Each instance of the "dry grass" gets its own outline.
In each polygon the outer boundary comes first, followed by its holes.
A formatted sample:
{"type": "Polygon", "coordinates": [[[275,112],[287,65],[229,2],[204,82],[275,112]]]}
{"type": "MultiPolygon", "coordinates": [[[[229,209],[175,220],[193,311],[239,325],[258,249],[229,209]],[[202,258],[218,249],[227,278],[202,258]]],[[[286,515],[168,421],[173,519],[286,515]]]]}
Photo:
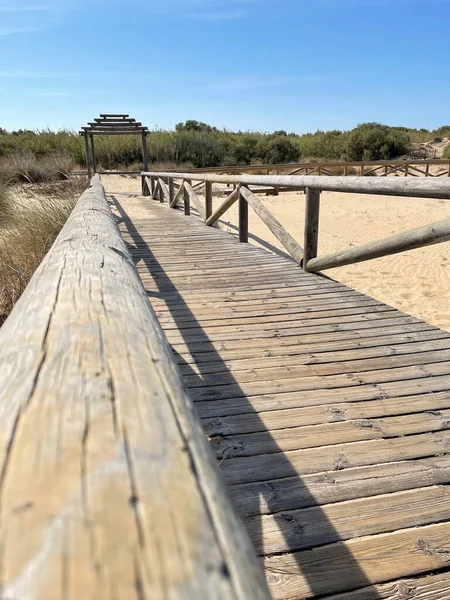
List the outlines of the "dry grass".
{"type": "Polygon", "coordinates": [[[39,183],[51,181],[67,180],[71,171],[75,168],[75,164],[69,156],[65,153],[38,158],[30,152],[24,152],[15,154],[3,159],[0,163],[0,173],[3,180],[7,183],[39,183]]]}
{"type": "Polygon", "coordinates": [[[7,206],[9,216],[0,232],[0,324],[5,319],[24,290],[36,269],[52,245],[71,212],[78,198],[86,185],[84,180],[73,180],[69,182],[49,184],[37,186],[25,186],[20,190],[15,190],[14,198],[11,189],[7,195],[3,194],[3,205],[7,206]]]}

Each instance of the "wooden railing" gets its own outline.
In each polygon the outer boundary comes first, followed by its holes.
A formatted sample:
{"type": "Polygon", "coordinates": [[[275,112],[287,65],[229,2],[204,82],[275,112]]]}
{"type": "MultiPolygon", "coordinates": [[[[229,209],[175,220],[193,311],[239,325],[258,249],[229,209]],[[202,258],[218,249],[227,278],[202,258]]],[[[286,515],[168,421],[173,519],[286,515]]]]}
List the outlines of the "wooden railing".
{"type": "Polygon", "coordinates": [[[248,204],[253,209],[297,263],[306,271],[315,272],[364,261],[450,240],[450,218],[445,220],[371,242],[367,244],[317,258],[319,229],[320,195],[322,191],[427,198],[450,199],[450,181],[446,180],[380,178],[297,176],[293,175],[275,176],[243,174],[239,175],[220,175],[204,173],[147,172],[142,174],[142,186],[144,195],[151,195],[162,202],[166,201],[175,209],[183,196],[185,214],[189,214],[192,203],[206,225],[211,226],[237,201],[239,201],[239,241],[248,242],[248,204]],[[304,237],[304,247],[300,245],[268,210],[254,192],[268,186],[281,187],[297,190],[304,190],[306,195],[304,237]],[[212,187],[214,183],[238,186],[213,212],[212,187]],[[204,205],[197,192],[200,185],[205,187],[204,205]],[[193,186],[192,181],[200,182],[193,186]]]}
{"type": "Polygon", "coordinates": [[[352,161],[348,162],[342,161],[295,163],[267,165],[241,165],[203,168],[192,169],[191,173],[241,174],[245,173],[262,174],[277,174],[320,175],[334,176],[338,175],[345,176],[382,176],[397,175],[421,177],[437,177],[450,176],[450,159],[424,159],[422,160],[361,161],[352,161]],[[430,170],[430,166],[435,168],[430,170]]]}
{"type": "Polygon", "coordinates": [[[0,406],[1,410],[0,473],[2,567],[0,577],[2,598],[88,599],[104,597],[184,600],[220,598],[268,600],[269,596],[261,567],[231,504],[191,401],[184,388],[170,348],[156,318],[108,204],[99,177],[95,176],[0,332],[0,406]]]}

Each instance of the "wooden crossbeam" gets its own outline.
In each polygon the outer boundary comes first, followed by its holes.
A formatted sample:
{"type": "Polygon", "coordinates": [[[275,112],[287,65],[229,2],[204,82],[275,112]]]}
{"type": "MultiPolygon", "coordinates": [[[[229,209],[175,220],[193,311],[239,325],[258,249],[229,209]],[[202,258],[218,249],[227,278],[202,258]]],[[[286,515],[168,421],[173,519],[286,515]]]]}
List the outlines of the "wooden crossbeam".
{"type": "Polygon", "coordinates": [[[116,117],[129,118],[129,115],[127,114],[100,114],[100,117],[103,118],[109,118],[116,117]]]}

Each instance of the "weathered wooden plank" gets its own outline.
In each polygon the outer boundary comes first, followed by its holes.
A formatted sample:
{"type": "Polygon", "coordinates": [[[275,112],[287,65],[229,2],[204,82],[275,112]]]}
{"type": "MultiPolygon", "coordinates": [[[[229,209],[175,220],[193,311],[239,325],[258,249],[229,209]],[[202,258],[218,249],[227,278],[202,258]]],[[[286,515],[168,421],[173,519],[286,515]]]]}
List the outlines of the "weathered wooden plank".
{"type": "Polygon", "coordinates": [[[258,554],[272,555],[315,547],[360,537],[437,523],[450,520],[449,486],[445,485],[417,489],[324,505],[303,509],[292,510],[265,516],[256,516],[246,520],[246,528],[258,554]]]}
{"type": "Polygon", "coordinates": [[[196,409],[202,418],[222,417],[224,416],[304,407],[347,402],[353,402],[402,396],[416,395],[431,392],[446,391],[450,389],[450,378],[445,374],[440,376],[432,373],[427,373],[429,366],[422,374],[426,377],[411,380],[405,379],[367,384],[363,385],[355,383],[354,387],[346,387],[315,390],[313,394],[309,391],[288,392],[253,396],[250,401],[244,399],[240,396],[235,398],[217,399],[213,402],[209,400],[200,401],[196,402],[196,409]]]}
{"type": "Polygon", "coordinates": [[[205,419],[200,420],[204,430],[209,437],[218,436],[225,436],[249,433],[275,431],[298,426],[319,425],[326,423],[337,423],[349,421],[361,421],[355,426],[367,424],[371,428],[370,423],[366,423],[367,419],[428,411],[438,412],[442,409],[446,409],[450,403],[450,395],[448,391],[395,398],[370,399],[366,401],[339,403],[289,409],[283,409],[266,412],[257,412],[205,419]]]}
{"type": "Polygon", "coordinates": [[[328,471],[335,471],[353,467],[371,465],[430,456],[450,451],[450,433],[445,432],[432,433],[424,433],[389,439],[378,439],[345,443],[319,447],[247,457],[226,459],[221,462],[221,469],[225,476],[226,481],[230,484],[247,483],[286,477],[291,477],[294,473],[298,475],[328,471]]]}
{"type": "Polygon", "coordinates": [[[245,369],[237,372],[220,374],[216,373],[210,377],[203,374],[204,379],[200,381],[196,375],[184,378],[185,383],[192,389],[205,387],[237,384],[258,381],[258,382],[315,376],[336,375],[388,369],[393,368],[441,362],[450,362],[450,349],[441,349],[418,353],[403,353],[397,356],[392,356],[376,358],[363,358],[346,361],[316,364],[266,367],[261,366],[249,370],[245,369]]]}
{"type": "Polygon", "coordinates": [[[336,503],[354,499],[363,498],[423,487],[450,483],[450,462],[448,454],[446,455],[349,468],[342,470],[325,472],[314,474],[303,474],[299,476],[294,473],[289,477],[259,482],[235,485],[230,487],[230,492],[240,515],[248,517],[277,513],[281,511],[312,507],[324,504],[336,503]]]}
{"type": "Polygon", "coordinates": [[[293,257],[296,262],[300,264],[303,258],[303,249],[289,233],[270,212],[253,192],[244,186],[241,185],[240,192],[247,202],[289,253],[293,257]]]}
{"type": "Polygon", "coordinates": [[[325,327],[330,326],[333,331],[333,325],[338,325],[340,330],[344,330],[344,326],[351,325],[357,329],[361,325],[370,322],[389,326],[390,319],[394,320],[394,324],[398,324],[398,319],[404,318],[409,320],[404,323],[411,323],[411,318],[395,311],[386,311],[380,312],[372,311],[364,314],[342,315],[311,319],[304,319],[300,317],[294,322],[267,324],[256,324],[255,328],[249,329],[239,326],[235,327],[231,325],[224,331],[218,331],[214,329],[206,331],[202,328],[191,330],[167,330],[166,335],[171,344],[176,344],[182,342],[189,344],[204,341],[216,342],[221,340],[232,341],[236,340],[240,341],[248,339],[278,337],[308,333],[311,329],[318,332],[325,331],[325,327]]]}
{"type": "Polygon", "coordinates": [[[211,446],[219,459],[227,459],[239,457],[253,457],[257,455],[276,453],[343,443],[357,442],[372,439],[386,439],[405,435],[450,429],[450,410],[443,409],[416,413],[377,418],[364,418],[331,423],[317,424],[309,426],[301,424],[297,427],[294,420],[288,428],[236,435],[218,435],[210,437],[211,446]]]}
{"type": "Polygon", "coordinates": [[[380,583],[394,579],[434,571],[448,567],[448,537],[450,533],[450,525],[445,523],[410,529],[333,544],[308,551],[266,558],[264,562],[274,600],[286,600],[312,597],[364,587],[372,583],[380,583]]]}
{"type": "Polygon", "coordinates": [[[94,179],[91,187],[82,197],[63,230],[0,332],[0,406],[2,411],[0,445],[1,474],[1,515],[0,542],[2,549],[1,587],[3,597],[64,598],[112,597],[135,598],[232,598],[268,597],[252,549],[230,504],[188,397],[171,358],[170,350],[140,283],[130,257],[118,231],[98,177],[94,179]]]}
{"type": "Polygon", "coordinates": [[[450,572],[446,571],[442,573],[397,580],[382,584],[378,584],[342,594],[334,594],[331,596],[326,596],[326,600],[408,600],[408,596],[416,600],[441,600],[450,596],[450,572]]]}
{"type": "Polygon", "coordinates": [[[231,360],[226,360],[209,363],[204,363],[200,365],[190,364],[180,364],[179,368],[189,385],[191,374],[200,374],[204,376],[214,373],[233,372],[238,378],[241,371],[276,367],[283,366],[287,371],[291,366],[306,365],[313,365],[336,362],[357,360],[365,357],[366,360],[386,356],[394,356],[432,350],[445,349],[450,349],[450,336],[441,336],[443,337],[418,339],[409,343],[404,338],[400,338],[396,344],[386,345],[381,344],[372,347],[358,348],[345,348],[341,350],[331,350],[313,353],[303,352],[300,348],[296,353],[285,355],[264,356],[262,353],[256,357],[231,360]]]}

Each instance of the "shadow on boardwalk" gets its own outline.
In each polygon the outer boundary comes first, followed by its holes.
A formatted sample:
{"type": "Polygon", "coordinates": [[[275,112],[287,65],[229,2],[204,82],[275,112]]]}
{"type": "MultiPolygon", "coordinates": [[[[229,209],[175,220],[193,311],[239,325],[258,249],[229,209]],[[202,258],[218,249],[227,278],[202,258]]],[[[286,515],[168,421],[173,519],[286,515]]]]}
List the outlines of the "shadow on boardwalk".
{"type": "MultiPolygon", "coordinates": [[[[187,335],[198,334],[206,335],[201,326],[164,269],[121,205],[116,196],[112,195],[111,198],[121,218],[119,220],[126,228],[133,241],[133,245],[127,244],[130,252],[136,262],[143,261],[150,273],[158,269],[158,276],[155,280],[159,292],[151,294],[159,298],[165,299],[172,318],[179,327],[179,331],[189,348],[187,335]],[[184,320],[189,317],[189,329],[183,329],[187,326],[177,322],[180,308],[184,311],[184,320]]],[[[304,597],[325,597],[331,593],[345,592],[364,588],[364,600],[377,600],[379,596],[368,580],[351,553],[343,544],[339,544],[339,558],[332,566],[309,560],[302,566],[302,558],[310,554],[308,551],[298,553],[297,560],[299,570],[310,588],[311,595],[304,597]],[[333,591],[329,589],[331,569],[333,573],[333,591]]],[[[265,498],[255,495],[252,515],[260,515],[260,505],[264,504],[274,516],[284,536],[288,551],[295,552],[299,547],[295,545],[295,539],[299,540],[299,532],[294,518],[287,528],[286,513],[278,512],[276,508],[272,509],[272,495],[268,484],[265,498]]],[[[335,528],[321,509],[314,511],[314,522],[307,525],[307,529],[319,528],[325,537],[337,543],[340,539],[335,528]]],[[[298,496],[301,500],[302,507],[320,507],[294,468],[290,466],[290,471],[283,476],[297,479],[298,496]]],[[[264,542],[260,516],[252,517],[253,525],[253,542],[259,554],[263,555],[264,542]],[[259,522],[255,531],[255,518],[259,522]]],[[[263,423],[259,421],[261,425],[254,430],[266,433],[269,443],[268,453],[278,453],[282,452],[263,423]]],[[[212,361],[223,364],[221,356],[211,341],[204,344],[204,351],[209,353],[212,361]]],[[[201,380],[211,380],[214,376],[209,373],[202,374],[202,367],[205,363],[197,362],[198,374],[190,369],[190,375],[194,375],[201,380]]],[[[242,393],[243,412],[254,412],[248,398],[242,393]]],[[[226,368],[230,383],[238,385],[231,372],[226,368]]],[[[267,573],[269,580],[284,576],[278,573],[267,573]]],[[[177,362],[181,363],[181,357],[177,355],[177,362]]],[[[189,350],[194,357],[197,352],[189,350]]],[[[338,597],[345,599],[345,593],[338,597]]],[[[221,376],[225,372],[221,368],[221,376]]],[[[353,518],[349,513],[348,518],[353,518]]]]}

